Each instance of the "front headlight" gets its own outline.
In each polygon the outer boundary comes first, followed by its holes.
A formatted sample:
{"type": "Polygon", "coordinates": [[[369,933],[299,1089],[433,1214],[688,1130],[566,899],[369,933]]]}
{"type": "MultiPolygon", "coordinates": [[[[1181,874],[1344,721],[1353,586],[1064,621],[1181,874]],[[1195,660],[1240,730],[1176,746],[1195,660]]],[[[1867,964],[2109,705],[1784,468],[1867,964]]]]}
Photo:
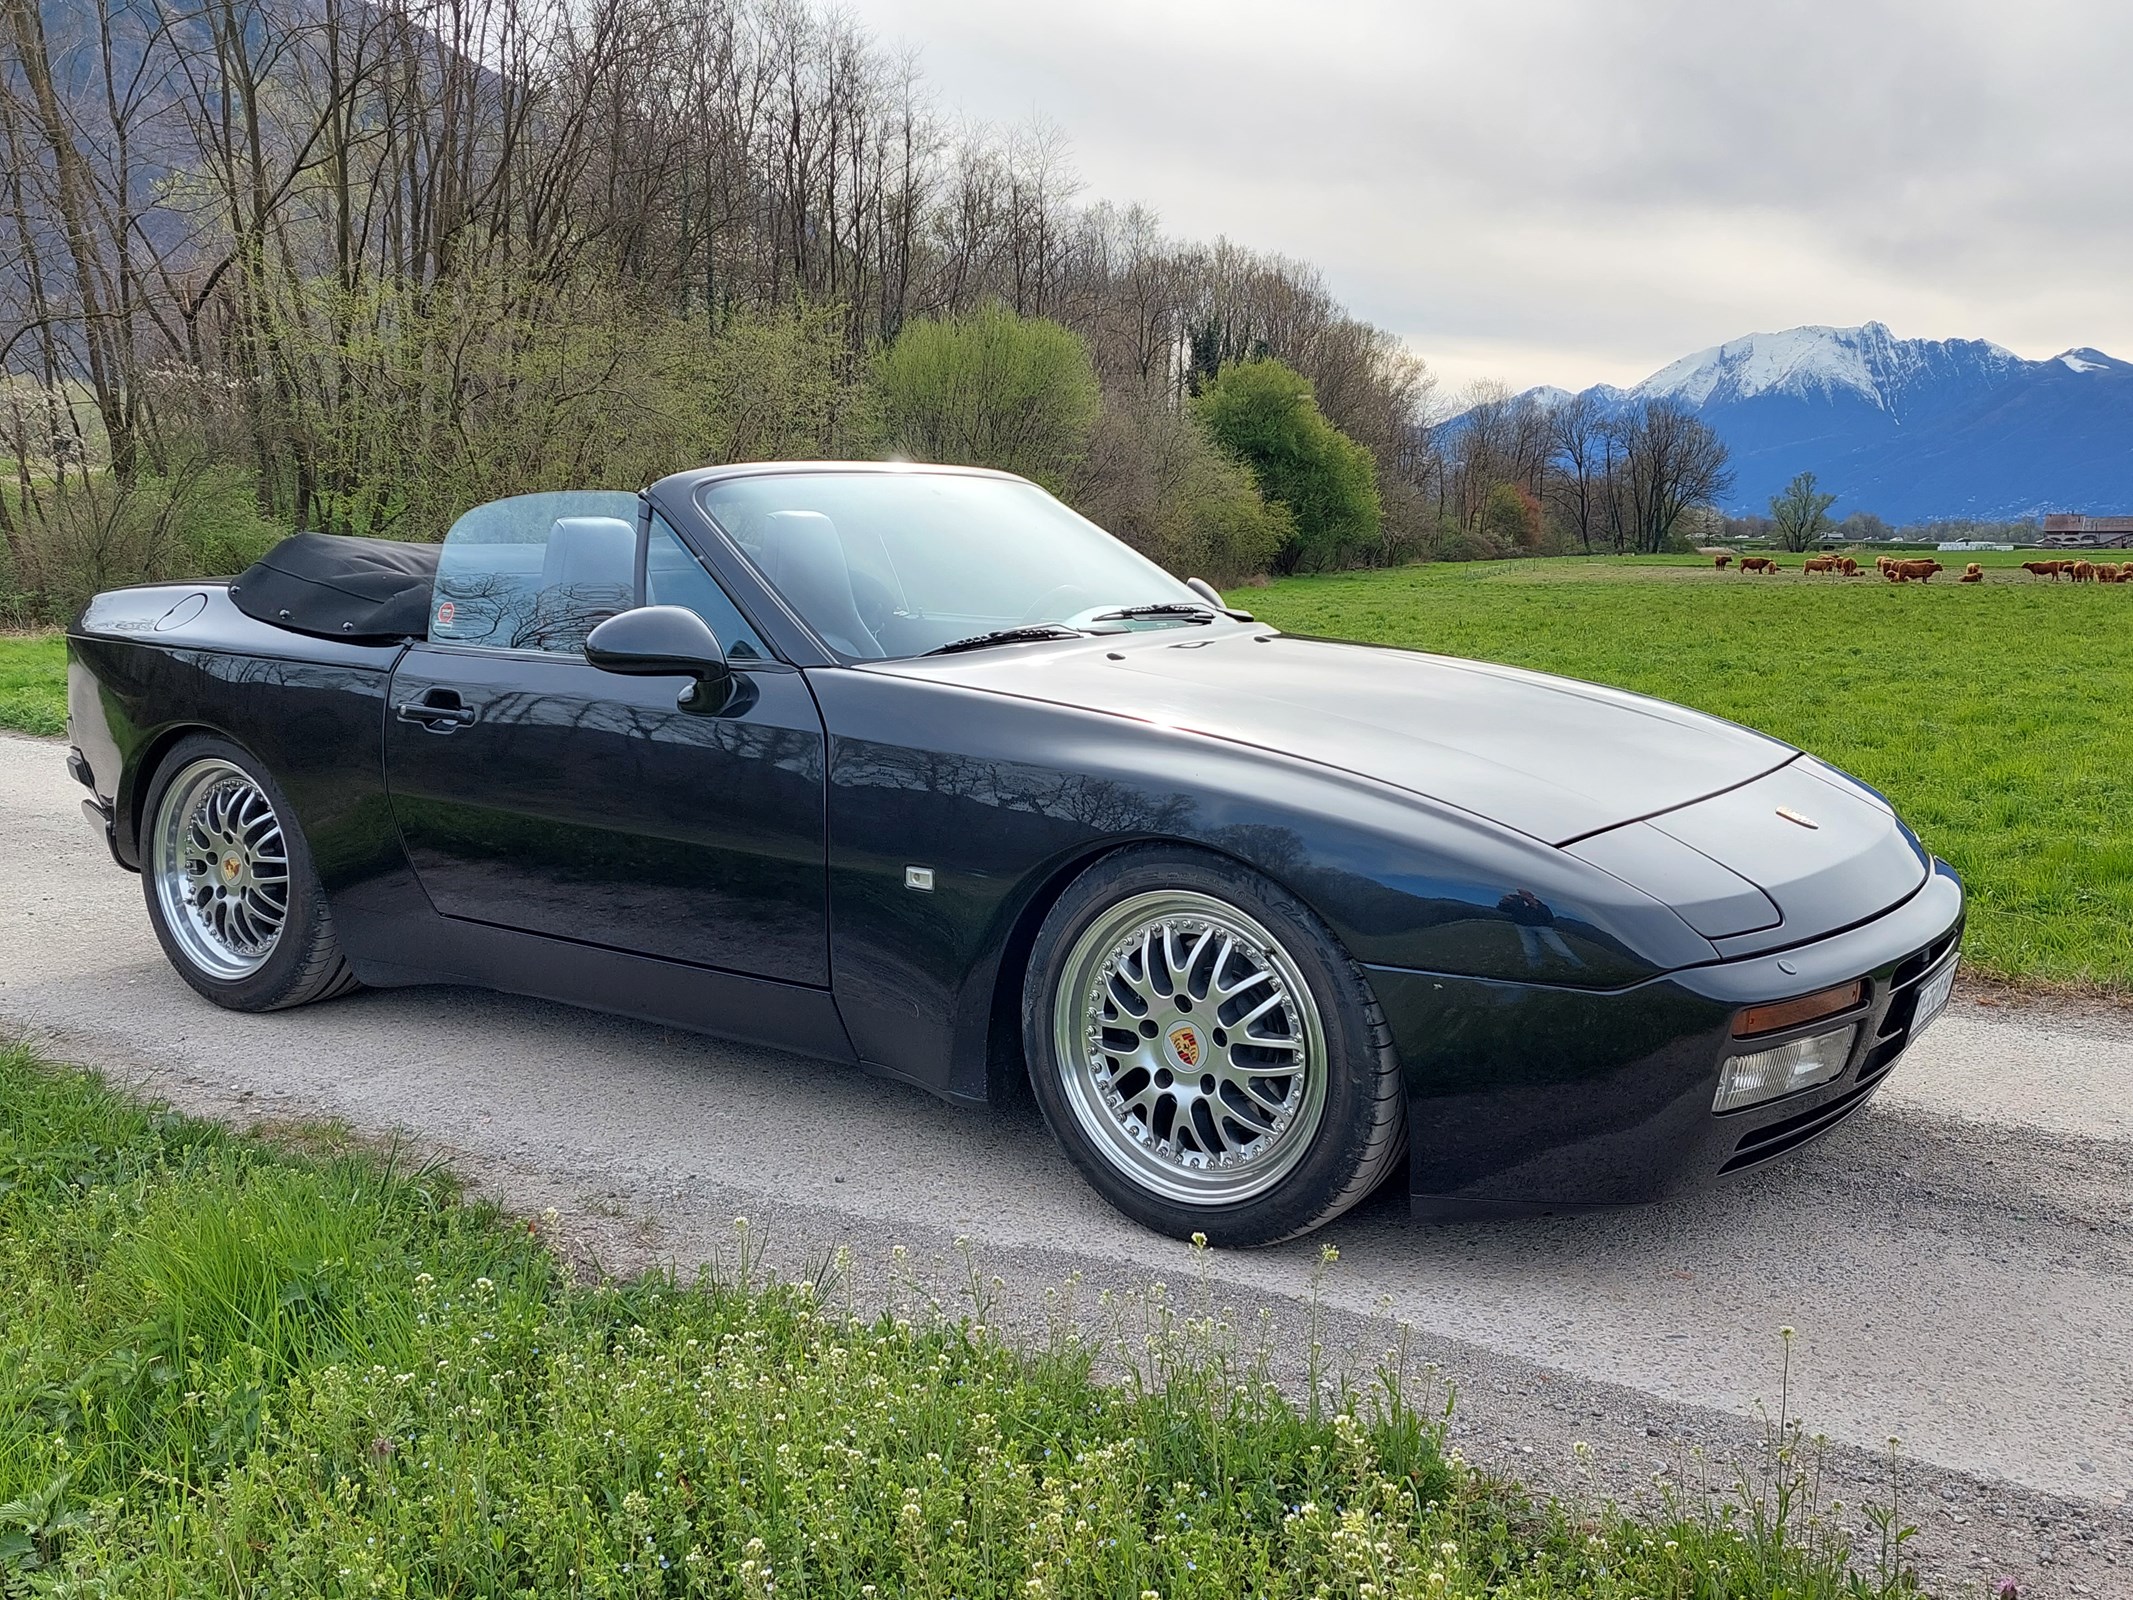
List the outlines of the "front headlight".
{"type": "Polygon", "coordinates": [[[1791,1041],[1753,1054],[1738,1055],[1725,1060],[1712,1111],[1727,1112],[1772,1100],[1832,1081],[1844,1070],[1859,1028],[1856,1023],[1835,1030],[1791,1041]]]}

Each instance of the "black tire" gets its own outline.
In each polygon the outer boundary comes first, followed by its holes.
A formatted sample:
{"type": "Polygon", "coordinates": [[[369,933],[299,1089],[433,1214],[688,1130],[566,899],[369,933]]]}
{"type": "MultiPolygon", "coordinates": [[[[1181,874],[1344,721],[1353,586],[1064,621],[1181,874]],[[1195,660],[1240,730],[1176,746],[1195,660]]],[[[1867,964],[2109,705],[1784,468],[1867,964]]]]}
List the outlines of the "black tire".
{"type": "MultiPolygon", "coordinates": [[[[1406,1147],[1405,1094],[1388,1027],[1364,976],[1316,914],[1281,887],[1230,859],[1183,847],[1139,845],[1102,859],[1069,885],[1043,923],[1033,947],[1024,985],[1023,1035],[1033,1092],[1055,1137],[1092,1185],[1119,1210],[1157,1232],[1181,1239],[1201,1233],[1214,1246],[1262,1246],[1310,1232],[1365,1198],[1394,1170],[1406,1147]],[[1280,1177],[1267,1190],[1238,1199],[1197,1202],[1160,1192],[1127,1168],[1142,1156],[1108,1153],[1100,1108],[1092,1110],[1074,1062],[1061,1060],[1060,1029],[1088,1016],[1082,1009],[1058,1010],[1061,986],[1120,917],[1160,895],[1181,893],[1221,902],[1272,936],[1314,1000],[1324,1047],[1324,1094],[1315,1129],[1295,1133],[1280,1177]]],[[[1193,1039],[1193,1061],[1205,1046],[1193,1039]]]]}
{"type": "Polygon", "coordinates": [[[193,989],[222,1008],[245,1012],[273,1011],[339,997],[361,986],[340,952],[327,902],[308,847],[287,797],[271,774],[247,752],[230,741],[210,735],[192,735],[168,750],[153,774],[141,813],[142,883],[150,920],[170,964],[193,989]],[[288,907],[272,946],[255,971],[225,977],[203,967],[174,927],[158,885],[156,832],[171,785],[206,761],[226,763],[249,779],[271,807],[286,850],[288,907]]]}

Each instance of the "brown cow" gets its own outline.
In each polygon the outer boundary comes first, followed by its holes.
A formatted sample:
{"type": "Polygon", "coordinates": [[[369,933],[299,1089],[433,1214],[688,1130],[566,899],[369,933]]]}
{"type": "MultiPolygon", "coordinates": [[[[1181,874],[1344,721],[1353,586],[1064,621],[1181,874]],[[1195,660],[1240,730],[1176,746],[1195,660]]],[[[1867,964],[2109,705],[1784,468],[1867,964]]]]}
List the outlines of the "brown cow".
{"type": "Polygon", "coordinates": [[[2096,580],[2105,583],[2115,583],[2121,581],[2121,568],[2115,563],[2097,563],[2094,570],[2096,580]]]}
{"type": "Polygon", "coordinates": [[[1854,576],[1859,575],[1861,570],[1857,560],[1848,555],[1838,558],[1839,568],[1845,576],[1854,576]]]}
{"type": "Polygon", "coordinates": [[[1970,584],[1982,582],[1984,574],[1979,564],[1974,562],[1966,564],[1965,570],[1957,581],[1963,584],[1970,584]]]}
{"type": "Polygon", "coordinates": [[[1893,584],[1903,584],[1912,581],[1902,570],[1899,564],[1892,562],[1880,569],[1886,580],[1893,584]]]}
{"type": "Polygon", "coordinates": [[[2057,561],[2033,561],[2022,563],[2022,569],[2034,575],[2045,576],[2055,582],[2063,563],[2057,561]]]}
{"type": "Polygon", "coordinates": [[[1840,565],[1837,557],[1825,555],[1811,558],[1805,561],[1802,568],[1804,573],[1826,573],[1836,571],[1840,565]]]}
{"type": "Polygon", "coordinates": [[[1714,569],[1722,571],[1727,568],[1732,560],[1731,556],[1727,554],[1719,554],[1713,558],[1714,569]]]}
{"type": "Polygon", "coordinates": [[[2072,578],[2077,583],[2083,583],[2093,581],[2095,574],[2095,567],[2085,559],[2072,563],[2072,578]]]}
{"type": "Polygon", "coordinates": [[[1741,572],[1761,572],[1770,570],[1775,566],[1770,558],[1759,556],[1742,556],[1739,565],[1741,572]]]}
{"type": "Polygon", "coordinates": [[[1923,582],[1930,581],[1931,576],[1946,569],[1937,560],[1927,559],[1903,560],[1895,564],[1907,579],[1923,582]]]}

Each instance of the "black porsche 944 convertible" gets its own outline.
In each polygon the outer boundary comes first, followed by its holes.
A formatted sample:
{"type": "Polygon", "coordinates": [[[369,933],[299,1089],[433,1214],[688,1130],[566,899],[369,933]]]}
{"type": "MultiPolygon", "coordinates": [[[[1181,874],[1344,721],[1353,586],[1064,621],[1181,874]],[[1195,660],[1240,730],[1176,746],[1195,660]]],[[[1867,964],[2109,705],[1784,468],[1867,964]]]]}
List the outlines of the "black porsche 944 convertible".
{"type": "Polygon", "coordinates": [[[148,916],[178,973],[218,1005],[266,1011],[382,985],[462,983],[561,1000],[852,1063],[973,1103],[1027,1079],[1060,1143],[1105,1198],[1155,1230],[1246,1245],[1323,1224],[1404,1166],[1414,1211],[1442,1219],[1632,1204],[1790,1152],[1858,1110],[1949,995],[1964,911],[1961,887],[1873,790],[1779,741],[1660,701],[1477,662],[1283,635],[1150,563],[1023,479],[971,469],[822,463],[707,468],[631,493],[535,494],[478,507],[430,547],[300,535],[235,581],[135,587],[98,596],[70,631],[71,766],[118,864],[142,873],[148,916]]]}

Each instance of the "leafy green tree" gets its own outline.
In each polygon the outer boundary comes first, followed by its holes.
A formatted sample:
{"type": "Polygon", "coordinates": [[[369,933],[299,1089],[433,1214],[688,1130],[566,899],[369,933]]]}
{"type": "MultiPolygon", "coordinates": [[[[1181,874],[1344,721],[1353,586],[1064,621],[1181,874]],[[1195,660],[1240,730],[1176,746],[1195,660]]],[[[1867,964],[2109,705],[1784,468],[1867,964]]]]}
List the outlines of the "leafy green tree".
{"type": "Polygon", "coordinates": [[[1770,512],[1783,548],[1790,551],[1804,551],[1813,548],[1820,538],[1834,530],[1827,513],[1837,498],[1836,494],[1817,492],[1815,474],[1803,471],[1791,481],[1785,490],[1770,500],[1770,512]]]}
{"type": "Polygon", "coordinates": [[[1058,492],[1086,451],[1100,406],[1100,387],[1088,349],[1077,335],[1049,319],[1020,317],[997,303],[967,316],[910,322],[876,361],[876,396],[888,448],[920,460],[991,467],[1014,471],[1058,492]]]}
{"type": "Polygon", "coordinates": [[[1373,458],[1367,449],[1335,428],[1318,409],[1309,381],[1281,361],[1269,358],[1234,364],[1223,369],[1192,402],[1194,414],[1218,445],[1248,466],[1263,496],[1288,510],[1293,524],[1290,536],[1274,559],[1274,569],[1282,572],[1337,565],[1356,557],[1376,539],[1382,514],[1373,458]]]}

